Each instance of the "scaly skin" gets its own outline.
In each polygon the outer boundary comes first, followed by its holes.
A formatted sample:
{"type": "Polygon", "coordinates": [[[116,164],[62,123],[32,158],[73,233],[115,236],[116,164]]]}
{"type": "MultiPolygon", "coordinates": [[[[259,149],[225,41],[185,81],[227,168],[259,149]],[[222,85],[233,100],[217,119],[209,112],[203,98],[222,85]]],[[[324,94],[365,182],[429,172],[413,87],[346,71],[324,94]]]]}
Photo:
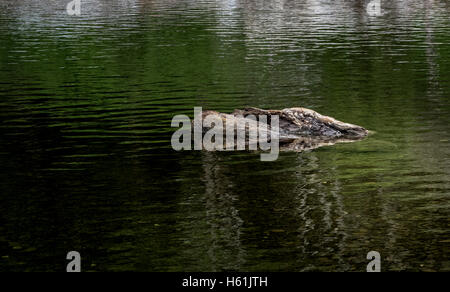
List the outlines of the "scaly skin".
{"type": "MultiPolygon", "coordinates": [[[[224,127],[228,123],[235,124],[239,121],[249,121],[249,116],[257,117],[263,115],[267,117],[267,136],[269,139],[274,132],[270,129],[271,121],[271,116],[279,116],[279,133],[278,138],[280,142],[280,149],[290,151],[304,151],[338,143],[355,141],[360,140],[367,136],[369,132],[362,127],[355,125],[339,121],[331,117],[325,116],[309,109],[299,107],[280,110],[265,110],[251,107],[240,110],[236,110],[231,114],[226,114],[214,111],[202,111],[202,121],[208,116],[212,116],[222,120],[224,127]]],[[[202,127],[203,133],[207,132],[210,128],[202,127]]],[[[247,124],[247,130],[255,125],[247,124]]],[[[254,143],[257,141],[250,141],[247,143],[254,143]]],[[[248,138],[248,132],[245,137],[248,138]]]]}
{"type": "Polygon", "coordinates": [[[247,108],[243,110],[235,110],[234,115],[243,115],[244,117],[250,115],[277,115],[280,119],[280,137],[311,137],[327,139],[335,139],[339,138],[344,139],[353,139],[357,140],[365,137],[368,135],[368,131],[362,127],[355,125],[342,122],[330,117],[322,115],[312,110],[298,107],[300,108],[291,108],[280,110],[264,110],[256,108],[247,108]]]}

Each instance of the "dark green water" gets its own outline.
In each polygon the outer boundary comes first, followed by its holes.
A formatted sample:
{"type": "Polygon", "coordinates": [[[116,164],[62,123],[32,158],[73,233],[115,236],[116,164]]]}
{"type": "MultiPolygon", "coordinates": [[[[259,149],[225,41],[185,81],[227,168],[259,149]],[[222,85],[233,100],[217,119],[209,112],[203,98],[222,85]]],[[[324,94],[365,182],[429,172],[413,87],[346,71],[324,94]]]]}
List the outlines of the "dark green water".
{"type": "Polygon", "coordinates": [[[66,1],[1,0],[0,11],[0,271],[65,271],[67,251],[80,251],[83,271],[366,271],[366,254],[374,249],[382,255],[382,270],[450,271],[450,17],[449,1],[382,1],[383,16],[369,17],[364,9],[368,1],[288,0],[270,1],[228,0],[82,1],[82,16],[73,18],[65,14],[66,1]],[[282,153],[276,162],[262,163],[258,153],[174,152],[170,146],[170,121],[175,114],[193,114],[194,105],[226,112],[246,105],[273,109],[302,106],[375,131],[368,139],[357,143],[336,145],[302,153],[282,153]]]}

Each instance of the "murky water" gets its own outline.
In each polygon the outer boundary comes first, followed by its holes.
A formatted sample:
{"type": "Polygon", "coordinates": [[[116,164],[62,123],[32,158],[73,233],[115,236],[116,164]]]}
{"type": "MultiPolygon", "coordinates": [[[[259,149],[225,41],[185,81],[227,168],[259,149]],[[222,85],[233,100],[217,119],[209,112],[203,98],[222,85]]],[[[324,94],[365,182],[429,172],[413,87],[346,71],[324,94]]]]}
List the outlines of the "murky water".
{"type": "Polygon", "coordinates": [[[383,270],[450,271],[450,102],[449,95],[450,49],[449,1],[426,0],[382,1],[382,15],[370,17],[366,12],[367,1],[302,0],[298,1],[202,0],[106,1],[82,0],[82,15],[70,17],[65,12],[66,1],[1,0],[0,11],[0,271],[65,271],[67,251],[80,251],[84,271],[366,271],[368,251],[380,251],[383,270]],[[245,106],[277,109],[301,105],[376,132],[359,143],[336,145],[302,153],[282,153],[276,162],[262,163],[256,153],[175,152],[170,148],[171,118],[178,113],[192,116],[194,105],[225,112],[245,106]]]}

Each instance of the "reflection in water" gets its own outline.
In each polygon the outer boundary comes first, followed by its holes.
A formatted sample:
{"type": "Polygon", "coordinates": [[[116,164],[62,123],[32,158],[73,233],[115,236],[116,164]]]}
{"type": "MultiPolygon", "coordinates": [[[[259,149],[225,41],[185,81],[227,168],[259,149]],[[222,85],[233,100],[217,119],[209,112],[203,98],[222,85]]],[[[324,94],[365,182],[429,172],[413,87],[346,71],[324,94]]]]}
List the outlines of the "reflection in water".
{"type": "Polygon", "coordinates": [[[220,0],[145,0],[83,1],[82,17],[68,17],[64,9],[68,1],[0,0],[0,194],[0,270],[58,270],[66,249],[83,248],[91,270],[211,271],[234,270],[252,271],[365,270],[367,251],[376,250],[382,254],[384,270],[449,271],[450,115],[448,78],[449,54],[448,1],[382,1],[383,16],[367,17],[366,1],[220,0]],[[191,113],[194,106],[225,112],[244,107],[279,108],[301,106],[368,128],[376,133],[357,143],[344,143],[300,153],[283,152],[275,163],[261,163],[257,154],[247,152],[237,153],[175,152],[170,148],[171,122],[173,115],[191,113]]]}
{"type": "Polygon", "coordinates": [[[221,173],[221,161],[215,158],[213,153],[207,152],[203,156],[203,161],[206,203],[205,207],[206,213],[206,220],[209,226],[211,245],[208,250],[208,255],[212,262],[213,271],[233,270],[236,271],[241,269],[245,253],[241,245],[241,229],[243,222],[239,216],[239,212],[234,205],[238,199],[238,196],[232,193],[232,183],[226,176],[221,173]]]}
{"type": "Polygon", "coordinates": [[[426,33],[426,42],[427,46],[426,51],[427,63],[429,64],[428,73],[428,83],[430,87],[428,90],[428,95],[433,95],[431,94],[439,89],[439,66],[436,60],[438,56],[438,53],[435,47],[435,44],[433,27],[431,26],[431,22],[434,17],[434,10],[432,5],[434,1],[426,1],[424,4],[426,22],[425,23],[426,29],[425,27],[426,33]]]}
{"type": "Polygon", "coordinates": [[[299,266],[303,266],[302,271],[315,270],[321,265],[326,266],[328,260],[330,262],[337,261],[333,264],[339,265],[339,270],[347,270],[349,266],[344,257],[347,237],[346,230],[348,230],[344,220],[346,214],[341,196],[340,183],[334,166],[321,174],[315,172],[321,168],[320,161],[314,154],[305,159],[298,160],[298,168],[296,172],[296,179],[299,183],[296,191],[298,194],[294,201],[297,205],[294,210],[298,213],[299,221],[298,248],[302,256],[298,264],[299,266]]]}

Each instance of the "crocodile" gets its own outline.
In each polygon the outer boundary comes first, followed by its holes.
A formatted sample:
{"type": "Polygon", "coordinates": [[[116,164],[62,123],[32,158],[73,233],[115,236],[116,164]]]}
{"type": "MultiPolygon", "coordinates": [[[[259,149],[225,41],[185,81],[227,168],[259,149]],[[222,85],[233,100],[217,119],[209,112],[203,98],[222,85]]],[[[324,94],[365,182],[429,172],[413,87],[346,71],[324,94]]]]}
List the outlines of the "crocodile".
{"type": "MultiPolygon", "coordinates": [[[[207,117],[214,117],[218,118],[225,124],[230,123],[235,125],[239,122],[247,122],[256,118],[261,123],[261,117],[265,117],[265,129],[268,139],[277,137],[280,144],[280,150],[288,150],[300,152],[338,143],[358,141],[364,139],[370,132],[366,129],[357,125],[342,122],[331,117],[320,114],[310,109],[299,107],[288,108],[280,110],[268,110],[252,107],[234,110],[231,114],[222,113],[210,110],[202,112],[202,117],[196,121],[203,121],[207,117]],[[279,121],[279,128],[274,136],[274,129],[271,128],[271,118],[278,115],[279,121]]],[[[202,125],[202,126],[203,134],[212,128],[202,125]]],[[[255,125],[250,123],[246,126],[248,130],[255,125]]],[[[246,144],[257,143],[248,139],[246,144]]],[[[245,137],[249,138],[247,132],[245,137]]],[[[235,138],[237,132],[235,131],[235,138]]]]}

